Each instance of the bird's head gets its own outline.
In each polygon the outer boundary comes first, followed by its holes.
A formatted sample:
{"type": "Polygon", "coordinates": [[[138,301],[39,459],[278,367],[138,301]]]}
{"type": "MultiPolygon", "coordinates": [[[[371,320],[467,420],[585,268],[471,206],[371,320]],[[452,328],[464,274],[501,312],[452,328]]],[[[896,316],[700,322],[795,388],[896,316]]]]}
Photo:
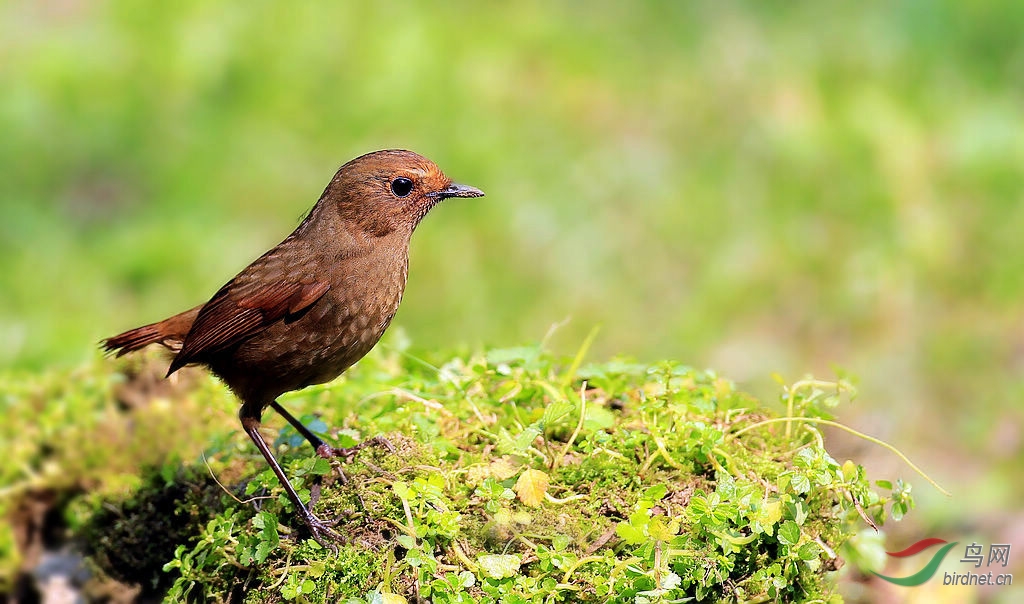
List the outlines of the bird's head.
{"type": "Polygon", "coordinates": [[[384,150],[370,153],[351,160],[340,168],[324,192],[318,205],[333,207],[344,220],[360,227],[364,232],[376,236],[382,236],[397,230],[410,233],[433,206],[446,198],[457,197],[481,197],[485,193],[473,187],[454,183],[430,160],[413,152],[404,150],[384,150]]]}

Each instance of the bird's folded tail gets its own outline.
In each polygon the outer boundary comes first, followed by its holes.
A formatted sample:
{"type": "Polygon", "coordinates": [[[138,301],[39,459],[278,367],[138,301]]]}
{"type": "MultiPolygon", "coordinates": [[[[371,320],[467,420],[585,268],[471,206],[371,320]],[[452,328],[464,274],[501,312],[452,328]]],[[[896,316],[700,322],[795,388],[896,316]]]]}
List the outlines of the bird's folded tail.
{"type": "Polygon", "coordinates": [[[140,349],[150,344],[158,343],[175,352],[181,349],[184,340],[196,318],[201,307],[196,307],[162,321],[132,329],[101,341],[102,348],[108,353],[116,353],[117,357],[140,349]]]}
{"type": "Polygon", "coordinates": [[[114,353],[119,357],[130,352],[140,349],[150,344],[162,341],[164,337],[160,330],[160,322],[133,329],[101,341],[102,346],[105,352],[114,353]]]}

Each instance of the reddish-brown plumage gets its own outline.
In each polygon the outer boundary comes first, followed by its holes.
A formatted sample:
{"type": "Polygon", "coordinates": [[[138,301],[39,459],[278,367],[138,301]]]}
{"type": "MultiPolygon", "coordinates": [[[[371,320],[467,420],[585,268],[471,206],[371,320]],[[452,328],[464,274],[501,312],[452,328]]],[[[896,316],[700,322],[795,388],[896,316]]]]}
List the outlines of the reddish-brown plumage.
{"type": "Polygon", "coordinates": [[[311,514],[300,502],[257,429],[264,408],[272,406],[299,429],[322,455],[345,453],[329,447],[303,427],[274,400],[283,393],[332,380],[368,352],[381,337],[396,312],[406,284],[409,240],[418,223],[435,204],[448,197],[478,197],[484,194],[475,188],[452,183],[432,161],[409,151],[391,150],[371,153],[352,160],[340,168],[311,211],[293,233],[230,280],[207,303],[154,324],[137,328],[103,341],[104,348],[120,355],[157,342],[176,352],[167,375],[187,364],[202,364],[222,379],[243,402],[239,415],[244,428],[267,459],[317,539],[340,536],[311,514]]]}

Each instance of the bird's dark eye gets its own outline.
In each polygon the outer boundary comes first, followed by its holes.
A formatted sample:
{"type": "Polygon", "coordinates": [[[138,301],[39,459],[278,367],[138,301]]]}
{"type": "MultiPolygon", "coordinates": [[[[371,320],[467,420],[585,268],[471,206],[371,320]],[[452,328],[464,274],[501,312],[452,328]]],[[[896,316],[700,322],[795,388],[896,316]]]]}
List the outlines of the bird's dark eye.
{"type": "Polygon", "coordinates": [[[413,187],[413,183],[410,179],[403,177],[397,177],[391,183],[391,191],[398,197],[404,197],[410,194],[413,187]]]}

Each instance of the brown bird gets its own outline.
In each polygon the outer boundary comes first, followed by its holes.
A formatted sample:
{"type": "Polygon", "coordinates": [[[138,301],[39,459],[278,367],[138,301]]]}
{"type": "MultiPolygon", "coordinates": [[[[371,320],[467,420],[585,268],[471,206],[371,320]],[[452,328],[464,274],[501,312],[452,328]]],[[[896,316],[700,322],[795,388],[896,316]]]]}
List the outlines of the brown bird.
{"type": "Polygon", "coordinates": [[[300,500],[259,430],[264,408],[271,406],[307,439],[322,457],[346,456],[353,450],[333,448],[316,436],[275,401],[280,394],[332,380],[365,355],[378,342],[397,311],[406,284],[410,238],[417,225],[432,207],[446,198],[484,196],[479,189],[451,182],[433,162],[415,153],[402,150],[384,150],[360,156],[340,168],[306,218],[291,235],[240,272],[204,304],[171,317],[104,340],[101,345],[119,356],[157,342],[175,352],[167,376],[188,364],[203,365],[225,382],[241,401],[239,416],[243,427],[272,468],[304,522],[317,540],[344,539],[325,522],[317,518],[300,500]]]}

